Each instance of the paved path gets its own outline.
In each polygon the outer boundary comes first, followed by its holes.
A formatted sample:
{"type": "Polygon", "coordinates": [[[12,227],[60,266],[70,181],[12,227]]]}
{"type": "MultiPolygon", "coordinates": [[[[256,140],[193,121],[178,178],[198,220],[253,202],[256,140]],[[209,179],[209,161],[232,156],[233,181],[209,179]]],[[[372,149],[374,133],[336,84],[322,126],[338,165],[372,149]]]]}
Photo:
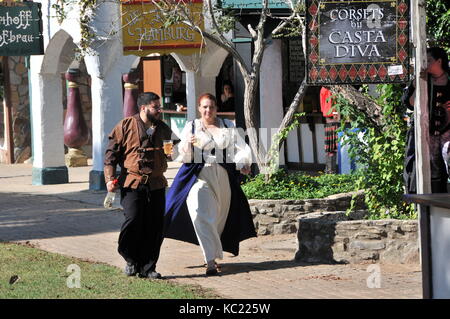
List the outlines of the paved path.
{"type": "MultiPolygon", "coordinates": [[[[241,242],[241,254],[236,257],[226,253],[222,262],[222,274],[216,277],[205,277],[202,254],[198,246],[172,240],[164,240],[158,270],[169,280],[182,283],[195,284],[212,289],[225,298],[278,298],[282,299],[319,298],[421,298],[421,274],[419,265],[403,265],[381,264],[381,288],[367,288],[367,280],[370,275],[367,271],[368,265],[361,264],[337,265],[297,263],[293,260],[296,248],[296,235],[262,236],[241,242]]],[[[102,202],[105,195],[105,191],[88,191],[89,167],[69,169],[70,184],[35,186],[31,186],[31,166],[26,164],[10,165],[0,164],[0,240],[7,241],[29,242],[44,250],[94,261],[104,262],[122,268],[125,264],[116,251],[118,234],[123,217],[121,209],[107,210],[102,207],[102,202]]],[[[172,162],[168,171],[169,183],[176,173],[178,167],[172,162]]]]}

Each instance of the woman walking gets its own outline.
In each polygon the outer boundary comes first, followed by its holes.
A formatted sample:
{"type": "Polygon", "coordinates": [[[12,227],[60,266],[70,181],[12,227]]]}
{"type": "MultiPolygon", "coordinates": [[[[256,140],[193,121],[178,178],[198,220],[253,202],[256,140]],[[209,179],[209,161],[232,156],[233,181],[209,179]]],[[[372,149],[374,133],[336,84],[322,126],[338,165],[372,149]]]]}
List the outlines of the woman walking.
{"type": "Polygon", "coordinates": [[[239,184],[239,172],[246,174],[250,173],[251,153],[250,148],[241,137],[231,121],[217,118],[217,109],[216,98],[211,94],[207,93],[200,96],[198,103],[198,108],[201,118],[187,123],[181,135],[181,141],[178,147],[179,156],[176,160],[184,162],[177,175],[167,195],[167,200],[165,220],[165,237],[181,240],[200,245],[207,265],[206,275],[214,275],[218,273],[216,259],[223,259],[223,250],[238,256],[239,250],[239,242],[256,235],[248,201],[239,184]]]}

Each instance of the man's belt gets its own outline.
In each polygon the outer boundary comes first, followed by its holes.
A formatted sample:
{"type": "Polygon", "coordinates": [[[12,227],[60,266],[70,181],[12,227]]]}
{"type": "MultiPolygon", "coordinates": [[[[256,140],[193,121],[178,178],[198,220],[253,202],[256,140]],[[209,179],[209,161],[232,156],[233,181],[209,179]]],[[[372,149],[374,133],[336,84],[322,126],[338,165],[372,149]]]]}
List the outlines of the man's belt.
{"type": "Polygon", "coordinates": [[[138,177],[140,179],[139,182],[141,184],[148,184],[150,176],[150,174],[142,174],[137,172],[129,171],[127,172],[132,175],[138,177]]]}
{"type": "Polygon", "coordinates": [[[136,151],[138,151],[138,153],[143,153],[151,151],[163,150],[163,148],[161,147],[150,147],[146,148],[140,148],[136,151]]]}

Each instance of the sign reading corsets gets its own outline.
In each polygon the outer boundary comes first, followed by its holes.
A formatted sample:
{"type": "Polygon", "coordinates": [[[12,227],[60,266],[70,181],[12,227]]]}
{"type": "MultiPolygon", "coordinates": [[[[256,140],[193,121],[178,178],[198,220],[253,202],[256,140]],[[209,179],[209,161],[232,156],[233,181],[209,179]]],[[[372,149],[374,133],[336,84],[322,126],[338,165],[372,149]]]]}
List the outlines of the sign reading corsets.
{"type": "Polygon", "coordinates": [[[6,6],[0,2],[0,56],[18,56],[39,55],[44,53],[42,33],[41,3],[24,2],[19,3],[13,3],[12,6],[6,6]]]}
{"type": "Polygon", "coordinates": [[[409,0],[371,0],[333,1],[307,0],[307,80],[309,84],[345,84],[403,82],[407,81],[409,77],[409,0]]]}

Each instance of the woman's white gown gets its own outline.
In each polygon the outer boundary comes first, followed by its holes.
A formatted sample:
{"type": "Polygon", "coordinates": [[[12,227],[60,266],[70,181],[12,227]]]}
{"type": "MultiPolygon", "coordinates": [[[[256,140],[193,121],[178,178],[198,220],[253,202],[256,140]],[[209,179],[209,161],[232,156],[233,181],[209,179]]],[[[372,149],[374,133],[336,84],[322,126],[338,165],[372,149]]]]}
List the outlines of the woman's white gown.
{"type": "Polygon", "coordinates": [[[188,147],[187,140],[192,130],[192,121],[187,123],[181,134],[181,141],[178,146],[178,160],[186,163],[201,160],[201,148],[207,153],[212,149],[216,149],[215,155],[208,154],[204,156],[205,164],[199,175],[197,180],[190,190],[186,202],[193,225],[206,262],[216,259],[223,259],[223,252],[220,237],[223,231],[227,218],[230,206],[231,192],[227,171],[217,162],[223,161],[234,162],[238,170],[251,163],[251,150],[230,120],[224,120],[226,124],[220,119],[220,129],[211,133],[203,126],[201,121],[196,118],[194,134],[197,139],[194,150],[194,156],[192,156],[192,148],[188,147]],[[222,155],[224,149],[227,149],[227,155],[225,160],[222,155]]]}

